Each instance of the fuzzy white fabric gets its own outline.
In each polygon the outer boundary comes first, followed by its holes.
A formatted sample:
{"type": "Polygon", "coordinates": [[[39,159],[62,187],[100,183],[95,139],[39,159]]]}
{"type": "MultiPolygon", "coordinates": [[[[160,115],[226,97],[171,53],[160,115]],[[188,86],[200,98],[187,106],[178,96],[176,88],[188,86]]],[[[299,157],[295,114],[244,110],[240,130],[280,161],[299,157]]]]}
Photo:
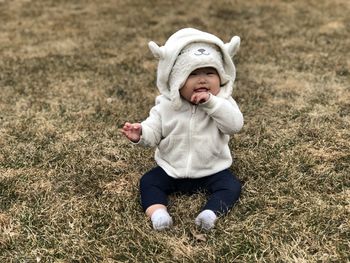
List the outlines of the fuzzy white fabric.
{"type": "Polygon", "coordinates": [[[206,230],[208,230],[212,229],[215,225],[215,224],[217,217],[213,211],[211,210],[204,210],[197,216],[195,220],[195,224],[202,228],[206,230]]]}
{"type": "Polygon", "coordinates": [[[168,212],[164,209],[160,208],[153,212],[151,219],[153,226],[154,229],[157,230],[163,230],[171,227],[173,223],[172,219],[168,212]]]}
{"type": "Polygon", "coordinates": [[[240,38],[237,36],[232,37],[231,42],[225,43],[215,35],[192,28],[185,28],[176,32],[168,39],[164,45],[160,47],[154,42],[150,41],[148,45],[151,51],[156,58],[159,59],[157,74],[157,86],[161,94],[173,101],[175,108],[179,108],[178,101],[178,88],[176,84],[172,87],[176,90],[172,91],[169,82],[170,73],[179,55],[183,48],[192,43],[205,43],[217,46],[222,56],[222,64],[225,74],[231,78],[225,85],[221,87],[222,92],[219,94],[225,98],[231,96],[234,81],[236,76],[236,72],[232,57],[235,55],[239,48],[240,42],[240,38]]]}
{"type": "Polygon", "coordinates": [[[174,109],[170,100],[162,94],[156,98],[156,104],[150,111],[149,117],[141,123],[142,127],[142,135],[139,144],[152,147],[157,147],[155,153],[155,160],[159,166],[163,168],[168,175],[175,178],[198,178],[214,174],[231,166],[232,162],[232,158],[228,143],[231,135],[238,132],[243,127],[243,116],[237,104],[231,96],[227,99],[212,95],[207,102],[195,106],[184,100],[183,100],[180,109],[174,109]]]}

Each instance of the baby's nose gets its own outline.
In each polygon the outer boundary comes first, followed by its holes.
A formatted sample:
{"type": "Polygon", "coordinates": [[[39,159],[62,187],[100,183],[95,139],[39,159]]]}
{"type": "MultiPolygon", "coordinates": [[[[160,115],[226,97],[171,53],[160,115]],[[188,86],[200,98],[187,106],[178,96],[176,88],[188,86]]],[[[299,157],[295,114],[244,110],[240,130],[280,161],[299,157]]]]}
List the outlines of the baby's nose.
{"type": "Polygon", "coordinates": [[[198,79],[200,83],[206,82],[207,81],[206,76],[205,74],[202,74],[198,75],[199,79],[198,79]]]}

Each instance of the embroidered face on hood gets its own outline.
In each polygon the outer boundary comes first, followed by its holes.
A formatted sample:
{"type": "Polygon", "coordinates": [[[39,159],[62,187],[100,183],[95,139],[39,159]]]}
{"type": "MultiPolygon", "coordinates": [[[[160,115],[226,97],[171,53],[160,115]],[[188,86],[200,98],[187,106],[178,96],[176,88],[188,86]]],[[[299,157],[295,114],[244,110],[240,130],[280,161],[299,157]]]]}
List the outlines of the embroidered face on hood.
{"type": "Polygon", "coordinates": [[[239,49],[240,39],[238,36],[234,36],[229,43],[224,44],[219,38],[211,34],[190,28],[186,28],[180,30],[175,33],[166,41],[165,45],[160,47],[153,41],[149,42],[149,47],[155,57],[159,59],[157,74],[157,86],[161,94],[169,98],[172,102],[174,108],[178,109],[181,105],[179,90],[185,82],[190,73],[197,68],[206,67],[214,67],[220,76],[221,84],[220,92],[217,96],[227,98],[231,95],[236,74],[235,67],[232,58],[239,49]]]}

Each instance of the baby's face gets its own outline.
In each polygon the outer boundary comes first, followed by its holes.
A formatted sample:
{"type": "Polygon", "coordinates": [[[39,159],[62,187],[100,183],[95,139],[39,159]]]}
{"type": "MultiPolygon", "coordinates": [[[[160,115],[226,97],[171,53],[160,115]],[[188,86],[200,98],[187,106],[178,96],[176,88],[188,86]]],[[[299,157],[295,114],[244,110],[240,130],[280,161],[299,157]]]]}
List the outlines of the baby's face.
{"type": "Polygon", "coordinates": [[[191,101],[191,97],[196,93],[202,93],[200,92],[210,93],[214,95],[218,94],[220,90],[220,78],[215,68],[209,67],[199,68],[193,71],[188,77],[183,87],[179,90],[182,97],[188,101],[191,101]]]}

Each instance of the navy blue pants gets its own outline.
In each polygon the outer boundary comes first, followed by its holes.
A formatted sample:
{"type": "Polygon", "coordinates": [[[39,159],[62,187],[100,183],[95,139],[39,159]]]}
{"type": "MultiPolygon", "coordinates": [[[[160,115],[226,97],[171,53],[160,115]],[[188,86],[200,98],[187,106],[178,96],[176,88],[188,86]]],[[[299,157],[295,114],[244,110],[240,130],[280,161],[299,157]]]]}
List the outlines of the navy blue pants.
{"type": "Polygon", "coordinates": [[[241,184],[235,176],[227,169],[207,177],[195,179],[176,179],[167,175],[165,171],[160,167],[156,167],[141,177],[140,184],[141,202],[144,212],[150,206],[156,204],[162,204],[166,206],[168,205],[168,195],[174,193],[192,194],[201,191],[203,191],[209,194],[208,200],[202,210],[210,209],[217,215],[226,214],[229,210],[239,198],[241,190],[241,184]]]}

